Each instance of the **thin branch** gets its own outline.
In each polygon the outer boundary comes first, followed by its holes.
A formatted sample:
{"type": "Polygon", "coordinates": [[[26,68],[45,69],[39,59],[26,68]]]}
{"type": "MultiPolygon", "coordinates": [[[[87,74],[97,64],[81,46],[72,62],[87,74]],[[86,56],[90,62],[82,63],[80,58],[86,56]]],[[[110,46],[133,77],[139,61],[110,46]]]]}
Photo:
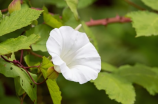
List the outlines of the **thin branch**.
{"type": "Polygon", "coordinates": [[[29,54],[31,54],[37,57],[42,58],[44,57],[30,50],[27,51],[31,53],[29,54]]]}
{"type": "Polygon", "coordinates": [[[34,84],[39,85],[45,82],[48,78],[47,78],[43,81],[39,83],[35,82],[34,80],[27,69],[27,67],[23,66],[18,60],[14,60],[12,61],[8,60],[1,55],[1,56],[5,61],[10,62],[21,68],[23,68],[29,76],[33,82],[34,84]]]}
{"type": "Polygon", "coordinates": [[[1,10],[1,12],[7,12],[8,11],[7,7],[6,9],[1,10]]]}
{"type": "Polygon", "coordinates": [[[8,60],[1,55],[2,58],[7,62],[13,62],[9,60],[8,60]]]}
{"type": "Polygon", "coordinates": [[[30,74],[27,69],[23,68],[27,73],[33,82],[34,84],[39,85],[45,83],[43,82],[47,82],[45,81],[49,78],[47,78],[41,82],[39,83],[35,82],[31,75],[30,74]]]}
{"type": "Polygon", "coordinates": [[[26,95],[26,93],[24,93],[21,99],[21,103],[19,104],[23,104],[24,99],[26,95]]]}
{"type": "Polygon", "coordinates": [[[130,18],[118,16],[117,14],[117,16],[113,18],[109,18],[96,20],[91,19],[90,21],[86,22],[86,25],[89,26],[104,25],[106,25],[112,23],[122,23],[131,22],[130,18]]]}
{"type": "Polygon", "coordinates": [[[134,3],[129,0],[123,0],[125,1],[132,6],[140,10],[145,10],[145,9],[138,5],[134,3]]]}

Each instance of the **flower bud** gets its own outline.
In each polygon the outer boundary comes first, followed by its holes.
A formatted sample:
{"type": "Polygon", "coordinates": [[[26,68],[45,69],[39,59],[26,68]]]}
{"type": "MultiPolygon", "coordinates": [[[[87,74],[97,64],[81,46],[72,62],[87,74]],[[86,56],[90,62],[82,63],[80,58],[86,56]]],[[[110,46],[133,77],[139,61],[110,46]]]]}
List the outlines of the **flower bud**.
{"type": "Polygon", "coordinates": [[[59,73],[54,70],[54,67],[49,67],[47,71],[47,77],[50,79],[56,79],[58,77],[59,73]]]}
{"type": "Polygon", "coordinates": [[[13,0],[9,5],[8,9],[9,13],[12,13],[13,12],[21,9],[21,1],[19,0],[13,0]]]}

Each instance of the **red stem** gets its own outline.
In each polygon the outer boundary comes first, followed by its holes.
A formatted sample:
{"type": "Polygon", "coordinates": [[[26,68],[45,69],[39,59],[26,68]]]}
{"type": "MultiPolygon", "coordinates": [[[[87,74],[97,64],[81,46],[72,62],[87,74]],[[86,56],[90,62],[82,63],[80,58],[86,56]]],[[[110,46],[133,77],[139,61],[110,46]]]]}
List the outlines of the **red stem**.
{"type": "Polygon", "coordinates": [[[39,85],[44,83],[48,78],[47,78],[43,81],[39,83],[35,82],[31,75],[30,74],[27,69],[23,68],[27,73],[30,77],[34,84],[39,85]]]}
{"type": "Polygon", "coordinates": [[[90,21],[86,22],[86,25],[89,26],[104,25],[106,25],[112,23],[122,23],[131,22],[130,18],[125,17],[121,17],[117,15],[117,16],[113,18],[109,18],[96,20],[91,19],[90,21]]]}
{"type": "Polygon", "coordinates": [[[1,12],[5,12],[9,10],[7,8],[2,10],[1,11],[1,12]]]}
{"type": "MultiPolygon", "coordinates": [[[[23,68],[27,73],[33,82],[34,84],[39,85],[45,82],[48,78],[47,78],[43,81],[39,83],[35,82],[34,80],[28,71],[28,70],[26,69],[30,67],[24,67],[20,62],[16,60],[10,61],[6,59],[1,55],[1,56],[5,61],[10,62],[14,64],[19,67],[23,68]]],[[[36,66],[31,66],[34,67],[36,66]]],[[[39,66],[38,65],[38,67],[39,67],[39,66]]]]}
{"type": "Polygon", "coordinates": [[[12,62],[12,61],[5,59],[1,54],[1,56],[4,60],[8,62],[12,62]]]}

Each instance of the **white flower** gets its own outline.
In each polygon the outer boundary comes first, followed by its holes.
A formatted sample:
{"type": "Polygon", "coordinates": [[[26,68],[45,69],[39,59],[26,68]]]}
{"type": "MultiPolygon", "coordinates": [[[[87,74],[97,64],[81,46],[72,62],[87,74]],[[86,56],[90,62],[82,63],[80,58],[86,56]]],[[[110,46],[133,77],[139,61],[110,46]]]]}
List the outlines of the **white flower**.
{"type": "Polygon", "coordinates": [[[97,51],[93,45],[90,42],[86,34],[84,33],[79,32],[68,26],[63,26],[58,29],[56,28],[52,30],[46,44],[47,49],[49,53],[52,57],[52,61],[54,65],[55,70],[60,73],[68,80],[78,82],[81,84],[82,84],[92,79],[95,80],[97,77],[101,69],[101,60],[99,55],[97,51]]]}

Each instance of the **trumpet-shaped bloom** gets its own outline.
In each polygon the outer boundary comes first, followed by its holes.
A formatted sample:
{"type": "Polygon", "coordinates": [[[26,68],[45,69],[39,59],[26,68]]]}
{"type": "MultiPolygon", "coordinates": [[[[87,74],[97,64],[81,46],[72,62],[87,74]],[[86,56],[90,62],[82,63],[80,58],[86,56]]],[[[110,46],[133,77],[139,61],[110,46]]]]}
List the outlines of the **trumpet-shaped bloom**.
{"type": "Polygon", "coordinates": [[[95,80],[97,77],[101,69],[101,60],[99,55],[97,51],[93,45],[90,42],[86,34],[84,33],[79,32],[68,26],[63,26],[58,29],[56,28],[52,30],[46,44],[47,49],[49,53],[52,57],[52,61],[54,65],[55,70],[60,73],[68,80],[78,82],[81,84],[82,84],[92,79],[95,80]]]}

